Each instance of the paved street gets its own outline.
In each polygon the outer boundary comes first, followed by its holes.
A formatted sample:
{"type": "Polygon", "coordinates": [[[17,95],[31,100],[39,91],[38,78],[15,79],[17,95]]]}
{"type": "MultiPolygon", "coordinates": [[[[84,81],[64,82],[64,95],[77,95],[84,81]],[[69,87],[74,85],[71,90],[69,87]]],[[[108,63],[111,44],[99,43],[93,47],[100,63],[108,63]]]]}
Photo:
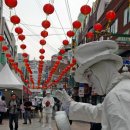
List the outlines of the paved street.
{"type": "MultiPolygon", "coordinates": [[[[43,125],[39,123],[38,120],[39,119],[32,119],[32,124],[31,125],[29,124],[25,125],[21,124],[24,122],[21,120],[19,120],[19,130],[47,130],[49,129],[45,128],[40,127],[43,125]]],[[[72,127],[71,125],[72,130],[89,130],[89,125],[87,123],[73,122],[72,127]]],[[[0,126],[0,130],[9,130],[8,124],[8,120],[4,120],[3,123],[5,124],[1,125],[0,126]]],[[[55,122],[53,119],[53,129],[51,130],[57,130],[56,125],[55,127],[55,122]]]]}

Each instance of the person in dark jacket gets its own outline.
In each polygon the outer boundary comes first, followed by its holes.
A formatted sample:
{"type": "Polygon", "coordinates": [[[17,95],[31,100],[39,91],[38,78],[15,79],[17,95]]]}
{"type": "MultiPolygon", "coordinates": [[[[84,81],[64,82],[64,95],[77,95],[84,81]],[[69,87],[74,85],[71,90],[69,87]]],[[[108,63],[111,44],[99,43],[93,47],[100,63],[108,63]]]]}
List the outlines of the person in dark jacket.
{"type": "Polygon", "coordinates": [[[29,123],[31,124],[31,112],[32,102],[28,100],[30,99],[28,98],[26,98],[26,100],[24,104],[25,111],[24,116],[24,123],[22,124],[27,124],[27,119],[29,119],[29,123]]]}
{"type": "Polygon", "coordinates": [[[10,130],[14,130],[18,130],[18,118],[20,107],[20,103],[17,101],[16,96],[14,93],[12,94],[11,95],[11,100],[10,100],[8,105],[9,111],[9,126],[10,130]],[[15,129],[13,127],[13,120],[15,124],[15,129]]]}

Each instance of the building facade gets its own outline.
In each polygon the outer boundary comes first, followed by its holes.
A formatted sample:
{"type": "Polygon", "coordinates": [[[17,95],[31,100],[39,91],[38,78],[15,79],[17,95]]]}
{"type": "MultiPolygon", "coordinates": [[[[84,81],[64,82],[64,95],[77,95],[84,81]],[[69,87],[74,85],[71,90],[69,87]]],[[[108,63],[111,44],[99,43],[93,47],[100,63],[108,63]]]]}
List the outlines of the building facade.
{"type": "Polygon", "coordinates": [[[0,0],[0,35],[4,36],[4,40],[0,45],[0,62],[3,66],[6,62],[6,58],[5,55],[2,51],[2,45],[7,45],[9,49],[8,51],[12,56],[15,60],[15,58],[17,53],[17,47],[15,43],[16,43],[15,38],[13,34],[14,33],[11,33],[8,27],[4,17],[3,16],[3,4],[2,0],[0,0]]]}

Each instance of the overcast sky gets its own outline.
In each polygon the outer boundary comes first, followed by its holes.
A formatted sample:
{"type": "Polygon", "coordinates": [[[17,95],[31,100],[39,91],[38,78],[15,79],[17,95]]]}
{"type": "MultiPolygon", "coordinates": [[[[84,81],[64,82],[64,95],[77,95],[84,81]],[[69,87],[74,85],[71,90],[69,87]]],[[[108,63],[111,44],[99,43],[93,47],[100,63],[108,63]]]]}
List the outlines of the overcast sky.
{"type": "MultiPolygon", "coordinates": [[[[76,20],[80,12],[80,7],[88,2],[89,5],[92,6],[92,2],[96,0],[93,0],[51,0],[54,1],[54,6],[56,11],[51,15],[48,17],[48,21],[49,19],[51,23],[51,28],[48,29],[48,33],[50,34],[61,34],[57,35],[53,35],[46,37],[47,45],[44,46],[45,50],[46,51],[44,55],[46,60],[50,60],[52,55],[56,54],[58,51],[58,47],[59,49],[62,45],[62,41],[67,38],[65,36],[65,35],[61,35],[62,34],[64,34],[64,32],[65,31],[66,33],[71,27],[71,20],[72,18],[72,22],[76,20]],[[71,18],[68,14],[67,10],[67,6],[69,4],[71,14],[71,18]],[[61,22],[62,25],[64,29],[64,31],[61,26],[60,23],[61,22]],[[60,19],[60,22],[59,22],[58,18],[60,19]],[[68,4],[67,5],[67,1],[68,1],[68,4]]],[[[40,33],[43,29],[44,30],[41,26],[42,21],[45,20],[46,16],[46,15],[43,11],[43,5],[49,2],[49,0],[18,0],[18,5],[15,10],[12,11],[12,15],[16,13],[20,18],[21,19],[21,23],[19,26],[23,27],[24,32],[22,33],[26,35],[26,39],[24,42],[27,46],[26,52],[30,55],[30,59],[33,59],[34,57],[37,59],[39,59],[39,54],[40,56],[39,50],[41,47],[41,45],[39,43],[40,39],[42,39],[41,35],[40,37],[40,33]]],[[[13,25],[8,21],[10,17],[10,12],[8,8],[9,7],[4,6],[4,8],[3,13],[6,18],[8,25],[11,31],[13,25]]],[[[20,48],[19,47],[22,42],[21,42],[16,39],[16,40],[18,47],[18,52],[22,52],[20,48]]]]}

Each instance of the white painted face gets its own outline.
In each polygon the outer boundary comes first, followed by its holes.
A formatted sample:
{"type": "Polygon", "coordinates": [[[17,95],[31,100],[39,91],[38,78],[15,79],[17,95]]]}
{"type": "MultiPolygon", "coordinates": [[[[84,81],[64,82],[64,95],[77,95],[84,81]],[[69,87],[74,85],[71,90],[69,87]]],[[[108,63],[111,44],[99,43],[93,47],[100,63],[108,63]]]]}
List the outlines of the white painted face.
{"type": "Polygon", "coordinates": [[[99,80],[97,76],[95,76],[91,69],[87,69],[84,74],[85,78],[87,81],[90,87],[92,87],[93,90],[99,95],[103,95],[103,92],[102,87],[99,80]]]}

